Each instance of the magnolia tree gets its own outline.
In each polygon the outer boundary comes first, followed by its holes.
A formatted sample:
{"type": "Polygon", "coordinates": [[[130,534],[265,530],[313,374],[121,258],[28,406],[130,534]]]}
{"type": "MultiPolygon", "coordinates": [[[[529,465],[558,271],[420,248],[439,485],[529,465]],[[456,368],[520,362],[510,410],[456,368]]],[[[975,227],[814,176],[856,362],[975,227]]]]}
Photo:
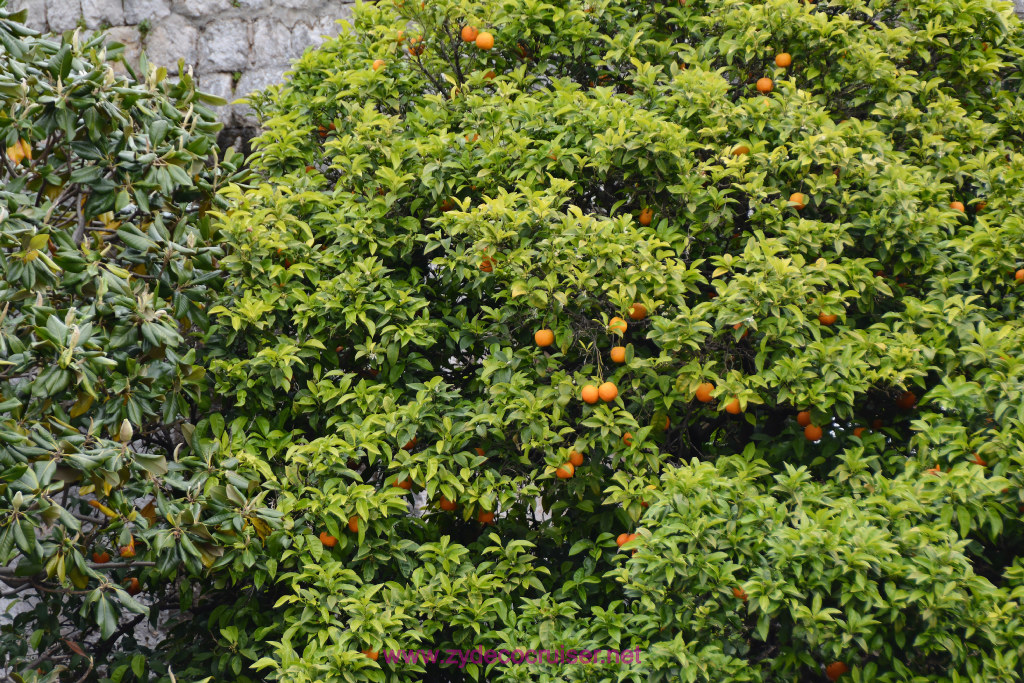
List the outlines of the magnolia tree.
{"type": "MultiPolygon", "coordinates": [[[[168,472],[123,471],[118,481],[161,489],[157,499],[188,518],[157,532],[138,516],[117,523],[146,532],[147,552],[169,552],[205,528],[210,561],[159,576],[179,592],[176,626],[137,670],[96,663],[112,679],[338,681],[1011,681],[1024,679],[1024,365],[1020,316],[1024,286],[1024,32],[1009,3],[996,1],[696,0],[667,4],[614,0],[552,3],[385,0],[356,7],[351,26],[297,62],[287,83],[252,98],[266,128],[250,161],[261,182],[225,187],[202,217],[202,245],[218,255],[197,302],[208,303],[188,371],[198,384],[181,409],[161,421],[168,472]],[[536,663],[448,655],[473,651],[558,651],[536,663]]],[[[60,456],[45,448],[34,456],[40,467],[60,456]]],[[[32,488],[20,478],[7,500],[32,488]]],[[[87,411],[69,429],[86,431],[87,411]]]]}

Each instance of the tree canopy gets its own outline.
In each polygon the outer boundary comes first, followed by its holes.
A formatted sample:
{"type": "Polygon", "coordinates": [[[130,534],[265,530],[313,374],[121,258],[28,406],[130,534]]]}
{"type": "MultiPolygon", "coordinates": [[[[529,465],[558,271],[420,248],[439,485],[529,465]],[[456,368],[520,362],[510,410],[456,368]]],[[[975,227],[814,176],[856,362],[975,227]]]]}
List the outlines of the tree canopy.
{"type": "MultiPolygon", "coordinates": [[[[1024,679],[1024,326],[1020,321],[1024,283],[1024,32],[1009,3],[992,0],[684,0],[667,4],[617,0],[535,2],[386,0],[358,7],[341,34],[297,61],[286,83],[251,98],[266,130],[255,142],[250,177],[205,160],[203,195],[175,196],[201,181],[166,167],[170,184],[94,205],[119,225],[105,236],[120,260],[163,265],[140,279],[75,241],[72,216],[56,222],[43,191],[15,229],[4,223],[4,298],[19,303],[0,326],[4,476],[0,544],[44,605],[1,634],[29,681],[46,646],[66,652],[56,623],[35,626],[71,600],[80,652],[46,660],[42,676],[96,669],[113,680],[500,681],[1014,681],[1024,679]],[[390,650],[557,649],[640,649],[639,663],[451,664],[387,662],[390,650]],[[84,558],[100,541],[108,548],[139,544],[127,564],[149,562],[139,604],[84,558]],[[153,619],[173,608],[159,649],[118,637],[133,608],[153,619]],[[33,281],[16,261],[52,238],[58,253],[33,281]],[[80,354],[64,340],[73,324],[97,336],[80,354]],[[82,272],[111,283],[101,292],[81,286],[82,272]],[[150,294],[159,315],[130,308],[150,294]],[[75,564],[80,580],[49,569],[75,564]],[[89,376],[89,362],[120,368],[89,376]]],[[[8,142],[56,138],[85,159],[89,106],[73,128],[24,131],[23,117],[0,120],[8,142]]],[[[158,110],[175,122],[161,140],[181,151],[195,132],[175,114],[194,96],[184,80],[158,110]]]]}

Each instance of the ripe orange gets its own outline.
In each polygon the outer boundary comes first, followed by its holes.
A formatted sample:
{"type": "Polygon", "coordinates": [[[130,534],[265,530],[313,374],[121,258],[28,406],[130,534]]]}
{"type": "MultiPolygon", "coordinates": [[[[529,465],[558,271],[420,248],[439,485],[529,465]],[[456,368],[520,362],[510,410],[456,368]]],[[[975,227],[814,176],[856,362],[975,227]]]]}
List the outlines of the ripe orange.
{"type": "Polygon", "coordinates": [[[928,469],[927,472],[930,474],[937,475],[942,472],[941,471],[941,467],[937,465],[933,467],[928,469]]]}
{"type": "Polygon", "coordinates": [[[616,385],[612,382],[608,381],[600,385],[598,392],[600,399],[606,402],[612,402],[618,395],[618,390],[616,385]]]}
{"type": "Polygon", "coordinates": [[[376,71],[385,66],[386,62],[381,59],[376,59],[372,64],[372,70],[376,71]]]}
{"type": "Polygon", "coordinates": [[[135,557],[136,553],[134,546],[134,542],[130,545],[121,547],[119,551],[120,556],[124,558],[131,558],[135,557]]]}
{"type": "Polygon", "coordinates": [[[647,316],[647,309],[642,303],[634,303],[629,310],[629,317],[633,320],[637,321],[642,320],[647,316]]]}
{"type": "Polygon", "coordinates": [[[623,443],[627,446],[631,446],[633,443],[633,436],[630,432],[626,432],[622,438],[623,443]]]}
{"type": "Polygon", "coordinates": [[[704,382],[699,384],[695,392],[695,396],[697,400],[703,403],[708,403],[712,401],[712,393],[715,388],[714,384],[708,382],[704,382]]]}
{"type": "Polygon", "coordinates": [[[763,77],[758,80],[756,84],[757,90],[763,94],[767,94],[771,92],[773,88],[773,83],[771,79],[766,77],[763,77]]]}
{"type": "Polygon", "coordinates": [[[965,212],[965,207],[963,203],[958,201],[954,201],[950,203],[950,208],[960,212],[965,212]]]}
{"type": "Polygon", "coordinates": [[[896,403],[902,409],[907,410],[911,409],[916,405],[917,397],[912,391],[905,391],[897,398],[896,403]]]}
{"type": "Polygon", "coordinates": [[[744,145],[737,145],[732,151],[732,155],[736,156],[749,154],[750,150],[748,146],[744,145]]]}
{"type": "Polygon", "coordinates": [[[481,447],[477,447],[476,446],[475,451],[479,456],[484,457],[485,453],[485,450],[481,447]]]}
{"type": "Polygon", "coordinates": [[[583,401],[589,404],[595,404],[599,399],[599,391],[597,387],[593,385],[586,385],[582,388],[581,395],[583,401]]]}
{"type": "Polygon", "coordinates": [[[556,470],[556,474],[557,478],[562,479],[567,479],[573,477],[575,469],[574,465],[570,462],[567,462],[562,465],[556,470]]]}
{"type": "Polygon", "coordinates": [[[401,448],[404,450],[410,451],[415,448],[418,442],[418,437],[414,437],[401,448]]]}
{"type": "Polygon", "coordinates": [[[538,347],[548,347],[554,343],[554,335],[551,329],[540,329],[535,334],[535,342],[538,347]]]}
{"type": "Polygon", "coordinates": [[[635,540],[638,538],[638,534],[634,533],[631,533],[627,535],[627,543],[635,540]]]}
{"type": "Polygon", "coordinates": [[[616,346],[611,349],[610,356],[611,360],[616,363],[620,364],[625,362],[626,358],[626,351],[625,347],[621,346],[616,346]]]}
{"type": "Polygon", "coordinates": [[[462,28],[461,33],[461,37],[462,41],[466,43],[470,43],[475,42],[478,36],[478,32],[476,28],[470,25],[467,25],[462,28]]]}
{"type": "Polygon", "coordinates": [[[569,461],[574,467],[578,467],[582,465],[583,461],[583,456],[580,452],[573,450],[569,456],[569,461]]]}
{"type": "Polygon", "coordinates": [[[648,226],[651,224],[653,216],[653,212],[651,208],[648,207],[641,210],[638,219],[639,223],[643,226],[648,226]]]}
{"type": "Polygon", "coordinates": [[[783,68],[787,68],[791,65],[792,61],[791,55],[788,53],[779,53],[775,58],[775,62],[778,67],[783,68]]]}
{"type": "Polygon", "coordinates": [[[493,79],[496,77],[496,73],[492,70],[490,70],[484,75],[484,79],[489,80],[493,79]]]}
{"type": "Polygon", "coordinates": [[[826,668],[826,674],[831,681],[835,681],[850,670],[845,663],[836,661],[830,664],[826,668]]]}
{"type": "Polygon", "coordinates": [[[809,411],[801,411],[797,413],[796,419],[798,423],[802,427],[807,427],[811,422],[811,417],[809,411]]]}
{"type": "Polygon", "coordinates": [[[1016,271],[1014,275],[1015,281],[1020,282],[1024,282],[1024,268],[1023,268],[1016,271]]]}
{"type": "Polygon", "coordinates": [[[351,516],[348,522],[348,526],[349,530],[354,533],[358,533],[359,527],[359,520],[357,516],[351,516]]]}
{"type": "Polygon", "coordinates": [[[809,423],[804,429],[804,434],[806,439],[813,442],[817,442],[822,438],[823,434],[822,428],[809,423]]]}
{"type": "Polygon", "coordinates": [[[623,533],[616,538],[616,543],[618,547],[623,546],[629,539],[629,534],[623,533]]]}
{"type": "Polygon", "coordinates": [[[325,531],[322,531],[319,535],[319,539],[322,544],[326,547],[330,548],[335,546],[337,542],[336,538],[325,531]]]}
{"type": "Polygon", "coordinates": [[[124,580],[127,585],[126,591],[131,595],[136,595],[141,592],[141,585],[139,579],[135,577],[133,577],[124,580]]]}
{"type": "Polygon", "coordinates": [[[360,650],[363,654],[374,661],[377,661],[379,657],[379,652],[376,650],[369,649],[360,650]]]}
{"type": "Polygon", "coordinates": [[[987,462],[981,458],[980,454],[975,453],[974,456],[973,462],[983,467],[987,467],[987,462]]]}
{"type": "Polygon", "coordinates": [[[482,50],[491,50],[494,45],[494,38],[492,34],[488,32],[479,32],[475,39],[476,47],[482,50]]]}
{"type": "Polygon", "coordinates": [[[406,490],[410,490],[412,486],[412,483],[410,479],[403,479],[401,480],[396,480],[393,485],[394,486],[406,490]]]}
{"type": "Polygon", "coordinates": [[[857,426],[859,427],[854,428],[853,433],[855,437],[862,438],[862,436],[865,430],[865,428],[861,426],[857,426]]]}
{"type": "Polygon", "coordinates": [[[447,499],[446,497],[442,496],[439,503],[439,507],[444,511],[453,511],[457,508],[457,504],[453,501],[447,499]]]}
{"type": "Polygon", "coordinates": [[[488,255],[484,255],[479,266],[480,270],[486,273],[492,273],[495,261],[488,255]]]}
{"type": "Polygon", "coordinates": [[[819,312],[818,319],[820,323],[826,326],[831,326],[837,321],[838,317],[836,314],[827,314],[823,312],[819,312]]]}
{"type": "Polygon", "coordinates": [[[92,553],[92,559],[94,563],[99,564],[104,564],[110,562],[111,556],[109,552],[103,551],[105,552],[99,553],[96,552],[92,553]]]}
{"type": "Polygon", "coordinates": [[[735,597],[745,602],[748,598],[748,596],[742,588],[738,587],[734,587],[732,590],[735,597]]]}
{"type": "Polygon", "coordinates": [[[608,327],[612,332],[616,332],[624,335],[628,327],[626,321],[619,317],[613,317],[609,322],[608,327]]]}
{"type": "Polygon", "coordinates": [[[796,206],[793,207],[797,210],[801,210],[805,208],[807,199],[803,193],[792,193],[788,201],[796,206]]]}
{"type": "Polygon", "coordinates": [[[400,44],[404,42],[405,38],[403,30],[399,30],[397,33],[396,38],[396,43],[400,44]]]}
{"type": "Polygon", "coordinates": [[[741,414],[742,410],[740,402],[738,398],[735,398],[727,404],[726,404],[725,408],[726,412],[735,415],[741,414]]]}
{"type": "Polygon", "coordinates": [[[485,511],[481,509],[478,513],[477,518],[480,523],[487,524],[493,523],[494,518],[495,516],[493,512],[485,511]]]}

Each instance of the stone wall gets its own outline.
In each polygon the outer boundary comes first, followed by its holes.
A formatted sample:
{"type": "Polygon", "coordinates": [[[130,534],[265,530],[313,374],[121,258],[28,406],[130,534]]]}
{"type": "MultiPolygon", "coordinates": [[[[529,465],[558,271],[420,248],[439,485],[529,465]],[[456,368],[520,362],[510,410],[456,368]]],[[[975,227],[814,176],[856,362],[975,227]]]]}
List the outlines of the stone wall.
{"type": "MultiPolygon", "coordinates": [[[[336,22],[351,17],[350,0],[9,0],[9,6],[15,9],[28,8],[28,26],[43,31],[61,32],[82,26],[88,29],[105,29],[112,40],[125,44],[129,59],[136,59],[142,49],[151,61],[166,67],[170,73],[177,74],[178,59],[191,66],[200,89],[232,101],[281,80],[291,61],[300,56],[306,48],[321,43],[323,35],[336,35],[340,28],[336,22]]],[[[232,144],[240,134],[246,141],[257,125],[246,106],[229,104],[218,112],[227,128],[220,142],[232,144]]]]}

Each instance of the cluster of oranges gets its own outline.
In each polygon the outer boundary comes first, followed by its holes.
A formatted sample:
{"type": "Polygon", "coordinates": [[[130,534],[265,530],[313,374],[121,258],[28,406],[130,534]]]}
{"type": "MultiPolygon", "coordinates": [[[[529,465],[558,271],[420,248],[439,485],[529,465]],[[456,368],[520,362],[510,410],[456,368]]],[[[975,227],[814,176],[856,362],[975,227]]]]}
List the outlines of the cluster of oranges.
{"type": "MultiPolygon", "coordinates": [[[[695,396],[698,401],[702,403],[710,403],[713,399],[712,395],[716,387],[712,382],[702,382],[697,387],[695,391],[695,396]]],[[[744,411],[738,398],[734,398],[725,404],[725,411],[736,416],[744,411]]]]}

